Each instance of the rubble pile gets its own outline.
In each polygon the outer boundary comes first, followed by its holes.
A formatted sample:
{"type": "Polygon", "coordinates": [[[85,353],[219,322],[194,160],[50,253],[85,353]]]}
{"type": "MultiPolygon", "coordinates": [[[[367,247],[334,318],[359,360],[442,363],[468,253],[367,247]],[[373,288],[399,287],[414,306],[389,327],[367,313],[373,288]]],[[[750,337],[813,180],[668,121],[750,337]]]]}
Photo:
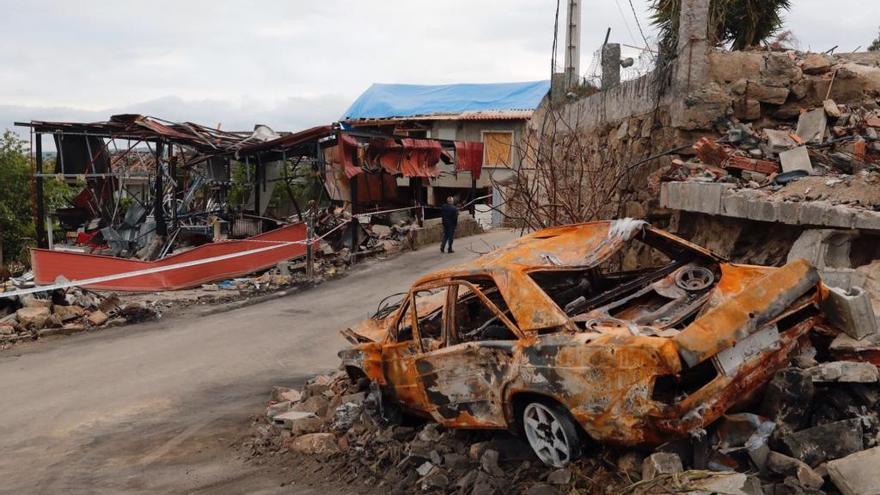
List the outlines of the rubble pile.
{"type": "Polygon", "coordinates": [[[672,164],[655,172],[649,180],[651,191],[660,191],[659,183],[668,181],[721,182],[735,188],[756,190],[777,201],[826,201],[831,204],[880,211],[880,105],[840,105],[827,99],[822,107],[801,111],[796,122],[744,123],[734,117],[717,126],[723,135],[717,139],[703,137],[693,145],[694,156],[673,159],[672,164]]]}
{"type": "Polygon", "coordinates": [[[101,327],[119,326],[124,324],[150,320],[160,318],[161,312],[154,306],[140,302],[124,302],[114,295],[103,295],[87,290],[73,288],[66,291],[58,290],[48,293],[0,299],[0,346],[5,346],[23,340],[30,340],[52,335],[71,334],[101,327]]]}
{"type": "Polygon", "coordinates": [[[817,333],[794,354],[788,367],[778,372],[763,392],[742,411],[728,413],[706,431],[693,431],[690,438],[668,442],[652,450],[592,445],[581,459],[562,469],[547,467],[533,455],[528,443],[506,432],[451,430],[403,416],[363,380],[353,384],[343,372],[315,377],[299,391],[277,386],[273,391],[266,415],[255,420],[256,436],[245,445],[247,456],[255,463],[277,462],[294,468],[297,483],[319,486],[333,484],[362,493],[554,494],[587,493],[665,494],[670,493],[767,495],[877,494],[880,468],[880,372],[869,362],[836,360],[846,346],[858,341],[844,334],[835,338],[817,333]]]}

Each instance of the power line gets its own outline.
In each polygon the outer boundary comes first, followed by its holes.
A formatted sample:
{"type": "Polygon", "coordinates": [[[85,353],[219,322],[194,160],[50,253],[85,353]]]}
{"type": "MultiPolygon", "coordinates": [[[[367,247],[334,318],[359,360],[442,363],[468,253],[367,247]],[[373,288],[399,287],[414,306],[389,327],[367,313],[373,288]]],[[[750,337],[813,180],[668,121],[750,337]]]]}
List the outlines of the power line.
{"type": "Polygon", "coordinates": [[[640,21],[633,4],[632,0],[628,0],[639,31],[645,44],[645,47],[648,48],[650,46],[642,28],[640,21]]]}

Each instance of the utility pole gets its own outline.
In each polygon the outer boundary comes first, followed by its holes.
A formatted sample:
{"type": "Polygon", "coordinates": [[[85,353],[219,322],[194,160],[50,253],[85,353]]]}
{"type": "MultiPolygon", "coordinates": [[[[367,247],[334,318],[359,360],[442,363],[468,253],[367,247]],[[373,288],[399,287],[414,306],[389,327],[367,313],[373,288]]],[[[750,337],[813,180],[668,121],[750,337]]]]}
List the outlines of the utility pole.
{"type": "Polygon", "coordinates": [[[580,0],[568,0],[567,13],[566,47],[564,60],[565,66],[564,72],[566,88],[572,88],[578,84],[580,75],[580,69],[581,18],[580,0]]]}

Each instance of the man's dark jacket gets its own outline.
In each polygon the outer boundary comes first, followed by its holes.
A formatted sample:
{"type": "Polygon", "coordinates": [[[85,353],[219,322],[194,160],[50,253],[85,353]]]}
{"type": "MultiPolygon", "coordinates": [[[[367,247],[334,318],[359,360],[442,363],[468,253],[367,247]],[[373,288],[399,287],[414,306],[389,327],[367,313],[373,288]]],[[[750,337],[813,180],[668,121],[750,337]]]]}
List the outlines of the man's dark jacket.
{"type": "Polygon", "coordinates": [[[448,203],[445,203],[441,208],[442,226],[443,224],[444,229],[455,229],[457,225],[459,211],[456,206],[448,203]]]}

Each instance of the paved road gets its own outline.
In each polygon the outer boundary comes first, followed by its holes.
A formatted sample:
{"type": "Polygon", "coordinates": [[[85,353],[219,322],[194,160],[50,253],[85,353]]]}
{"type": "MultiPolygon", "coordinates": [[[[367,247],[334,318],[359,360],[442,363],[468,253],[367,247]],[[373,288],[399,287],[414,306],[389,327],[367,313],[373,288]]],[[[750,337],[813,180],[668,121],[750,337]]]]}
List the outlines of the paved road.
{"type": "Polygon", "coordinates": [[[457,241],[455,254],[441,255],[435,245],[385,261],[366,264],[345,277],[293,296],[211,316],[162,321],[31,344],[0,353],[0,493],[292,493],[284,473],[263,472],[239,459],[233,447],[249,433],[249,416],[260,413],[273,385],[299,386],[311,374],[335,368],[337,350],[345,344],[337,331],[367,316],[384,295],[405,290],[419,274],[476,257],[470,249],[487,252],[487,245],[501,245],[513,238],[513,233],[502,231],[457,241]]]}

